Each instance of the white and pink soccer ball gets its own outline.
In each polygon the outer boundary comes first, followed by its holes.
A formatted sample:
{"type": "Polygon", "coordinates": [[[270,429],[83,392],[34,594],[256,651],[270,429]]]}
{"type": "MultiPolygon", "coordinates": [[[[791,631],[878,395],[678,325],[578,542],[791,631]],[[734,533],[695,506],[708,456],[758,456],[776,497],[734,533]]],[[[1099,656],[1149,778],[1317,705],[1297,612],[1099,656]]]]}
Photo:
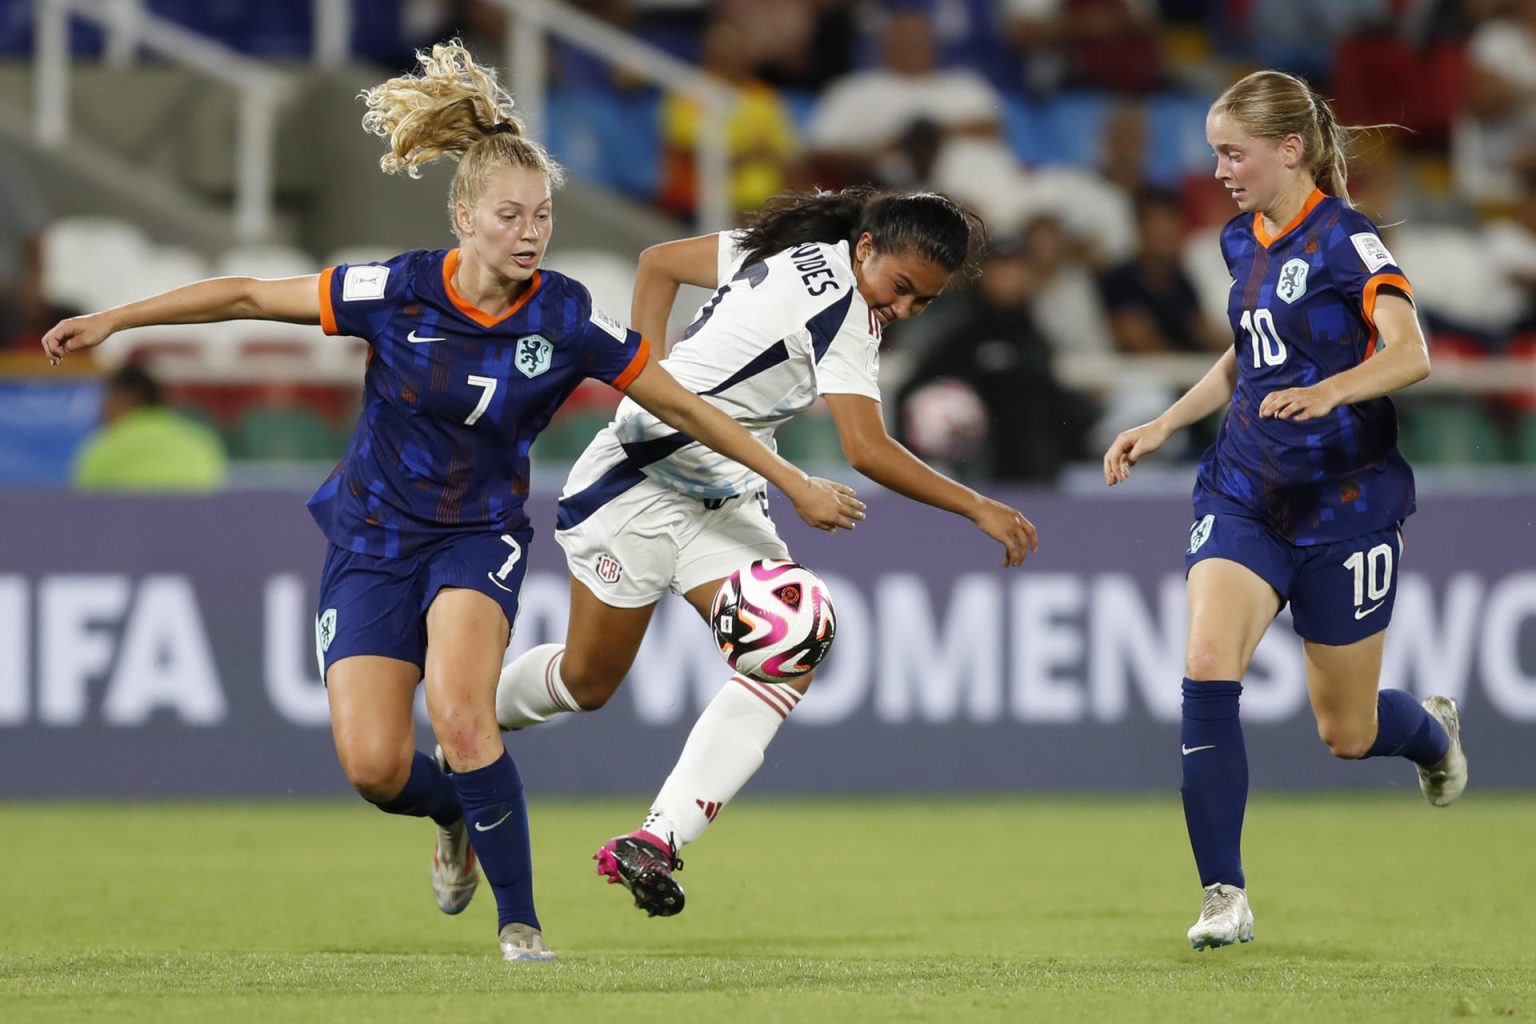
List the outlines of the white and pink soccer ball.
{"type": "Polygon", "coordinates": [[[825,658],[835,637],[836,623],[830,594],[824,582],[806,567],[789,560],[758,560],[735,572],[723,583],[712,604],[711,621],[714,637],[725,660],[736,672],[764,682],[785,682],[807,674],[825,658]]]}

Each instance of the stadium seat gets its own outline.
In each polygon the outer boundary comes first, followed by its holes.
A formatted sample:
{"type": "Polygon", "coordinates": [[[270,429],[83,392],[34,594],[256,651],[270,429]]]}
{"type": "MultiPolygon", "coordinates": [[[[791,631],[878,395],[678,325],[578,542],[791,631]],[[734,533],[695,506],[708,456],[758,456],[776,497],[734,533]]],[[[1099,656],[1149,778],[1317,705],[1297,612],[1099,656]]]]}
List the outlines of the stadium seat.
{"type": "Polygon", "coordinates": [[[1450,225],[1403,225],[1390,230],[1385,239],[1391,253],[1413,283],[1420,309],[1464,328],[1483,333],[1503,334],[1512,324],[1520,312],[1521,296],[1493,266],[1485,243],[1477,233],[1450,225]]]}
{"type": "Polygon", "coordinates": [[[600,250],[566,250],[551,252],[545,261],[546,266],[579,281],[590,289],[595,307],[622,322],[628,323],[635,275],[635,261],[631,258],[600,250]]]}
{"type": "Polygon", "coordinates": [[[49,301],[66,308],[91,311],[113,304],[103,297],[112,293],[114,281],[137,270],[150,244],[144,233],[129,222],[109,217],[78,216],[58,218],[47,225],[42,234],[43,286],[49,301]]]}
{"type": "Polygon", "coordinates": [[[598,432],[608,425],[612,418],[612,410],[600,411],[563,411],[557,415],[535,441],[530,456],[535,463],[541,465],[568,465],[574,463],[598,432]]]}
{"type": "Polygon", "coordinates": [[[782,427],[776,437],[779,452],[785,459],[803,466],[843,462],[844,458],[836,425],[829,413],[819,405],[794,418],[782,427]]]}
{"type": "Polygon", "coordinates": [[[653,91],[621,96],[606,90],[559,89],[549,92],[546,119],[549,150],[577,177],[593,178],[633,195],[650,198],[658,188],[661,163],[658,95],[653,91]]]}
{"type": "Polygon", "coordinates": [[[1410,462],[1441,465],[1487,465],[1502,462],[1505,456],[1505,444],[1487,410],[1472,399],[1457,400],[1431,400],[1404,404],[1402,433],[1400,447],[1410,462]]]}
{"type": "Polygon", "coordinates": [[[342,247],[327,253],[319,265],[319,269],[344,265],[352,265],[384,262],[398,254],[392,247],[376,244],[357,244],[342,247]]]}
{"type": "Polygon", "coordinates": [[[339,458],[345,446],[345,438],[316,413],[306,408],[285,406],[256,406],[247,410],[240,419],[230,439],[231,454],[237,459],[275,461],[331,461],[339,458]]]}
{"type": "Polygon", "coordinates": [[[214,262],[214,273],[220,276],[240,276],[260,278],[283,278],[317,273],[321,268],[318,260],[303,250],[288,246],[276,245],[245,245],[233,247],[221,254],[214,262]]]}

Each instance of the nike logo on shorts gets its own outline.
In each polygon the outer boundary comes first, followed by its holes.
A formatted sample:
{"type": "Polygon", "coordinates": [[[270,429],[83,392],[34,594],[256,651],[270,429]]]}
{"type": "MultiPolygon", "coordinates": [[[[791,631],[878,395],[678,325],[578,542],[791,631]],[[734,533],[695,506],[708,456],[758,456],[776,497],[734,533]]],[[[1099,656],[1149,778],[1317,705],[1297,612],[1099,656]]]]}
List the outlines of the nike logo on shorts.
{"type": "Polygon", "coordinates": [[[1357,609],[1354,614],[1355,620],[1360,620],[1378,610],[1384,603],[1384,601],[1376,604],[1367,609],[1357,609]]]}

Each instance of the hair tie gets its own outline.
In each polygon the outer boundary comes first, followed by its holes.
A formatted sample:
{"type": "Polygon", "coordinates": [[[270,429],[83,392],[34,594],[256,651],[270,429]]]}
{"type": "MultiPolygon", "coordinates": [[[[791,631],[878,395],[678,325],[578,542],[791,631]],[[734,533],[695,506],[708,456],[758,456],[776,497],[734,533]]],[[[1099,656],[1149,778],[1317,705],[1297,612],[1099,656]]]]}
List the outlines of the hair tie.
{"type": "Polygon", "coordinates": [[[500,122],[491,126],[487,132],[488,135],[501,134],[518,134],[518,127],[508,122],[500,122]]]}

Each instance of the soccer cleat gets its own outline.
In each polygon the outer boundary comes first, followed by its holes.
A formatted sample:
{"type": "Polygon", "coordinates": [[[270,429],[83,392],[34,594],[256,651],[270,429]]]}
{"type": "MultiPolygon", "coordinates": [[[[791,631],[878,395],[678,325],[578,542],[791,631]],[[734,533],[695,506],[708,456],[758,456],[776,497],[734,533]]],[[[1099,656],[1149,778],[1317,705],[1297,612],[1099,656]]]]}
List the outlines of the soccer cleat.
{"type": "MultiPolygon", "coordinates": [[[[432,858],[431,879],[434,895],[440,910],[445,914],[454,915],[463,911],[471,901],[479,882],[479,871],[464,819],[460,817],[452,826],[437,826],[437,839],[432,858]]],[[[434,759],[441,771],[449,772],[441,746],[434,751],[434,759]]]]}
{"type": "Polygon", "coordinates": [[[1254,920],[1244,888],[1218,883],[1205,888],[1200,918],[1188,931],[1187,936],[1194,950],[1201,951],[1208,947],[1217,947],[1252,941],[1254,920]]]}
{"type": "Polygon", "coordinates": [[[1445,806],[1455,801],[1463,791],[1468,781],[1468,766],[1459,735],[1459,710],[1455,700],[1446,697],[1432,695],[1421,702],[1421,706],[1443,726],[1449,739],[1447,754],[1437,763],[1428,767],[1418,766],[1420,785],[1425,798],[1434,806],[1445,806]]]}
{"type": "Polygon", "coordinates": [[[598,863],[597,874],[608,878],[609,884],[623,884],[634,897],[636,907],[647,912],[649,916],[671,916],[681,912],[684,905],[684,891],[672,874],[683,867],[675,845],[643,830],[609,840],[592,856],[598,863]]]}
{"type": "Polygon", "coordinates": [[[547,948],[539,930],[527,924],[512,922],[501,928],[499,939],[502,958],[507,962],[548,961],[556,958],[556,953],[547,948]]]}

